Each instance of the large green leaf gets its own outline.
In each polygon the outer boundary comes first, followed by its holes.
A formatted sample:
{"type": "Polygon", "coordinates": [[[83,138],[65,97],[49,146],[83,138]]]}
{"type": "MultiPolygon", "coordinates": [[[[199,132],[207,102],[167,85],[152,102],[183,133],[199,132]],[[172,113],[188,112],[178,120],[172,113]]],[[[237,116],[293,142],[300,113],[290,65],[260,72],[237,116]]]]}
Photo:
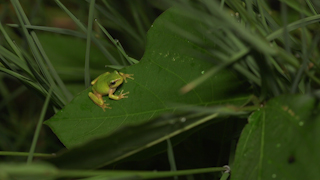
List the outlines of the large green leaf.
{"type": "Polygon", "coordinates": [[[271,100],[262,108],[258,111],[253,113],[249,119],[249,123],[244,129],[241,135],[237,148],[234,165],[232,168],[232,179],[239,180],[279,179],[297,180],[304,179],[320,179],[320,145],[318,139],[320,136],[320,121],[318,101],[313,97],[305,95],[284,95],[271,100]]]}
{"type": "Polygon", "coordinates": [[[154,23],[148,33],[148,40],[146,50],[144,56],[138,64],[126,68],[120,71],[129,74],[134,74],[134,80],[129,79],[128,83],[124,83],[122,87],[118,88],[116,95],[121,89],[125,92],[130,91],[129,98],[116,101],[103,97],[111,105],[112,109],[105,112],[91,101],[88,96],[91,88],[85,90],[77,96],[56,115],[46,122],[67,148],[84,142],[91,138],[111,133],[122,126],[132,124],[138,124],[149,120],[165,112],[173,112],[179,107],[188,105],[209,106],[214,104],[231,103],[238,104],[243,103],[245,98],[241,98],[235,97],[239,91],[240,81],[230,72],[224,71],[212,77],[200,86],[185,95],[179,94],[179,89],[211,68],[212,64],[198,58],[200,57],[208,57],[206,51],[178,35],[168,28],[168,24],[173,24],[198,37],[203,37],[195,28],[200,25],[197,21],[189,19],[177,12],[177,8],[173,8],[162,14],[154,23]]]}

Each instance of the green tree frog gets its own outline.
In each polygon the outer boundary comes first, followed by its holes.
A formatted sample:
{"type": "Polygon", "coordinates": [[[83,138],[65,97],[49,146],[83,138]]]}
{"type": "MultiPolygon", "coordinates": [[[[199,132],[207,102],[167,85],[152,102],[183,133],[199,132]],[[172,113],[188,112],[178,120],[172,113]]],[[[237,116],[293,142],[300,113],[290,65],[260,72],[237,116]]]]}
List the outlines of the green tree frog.
{"type": "Polygon", "coordinates": [[[126,78],[134,79],[134,78],[130,76],[133,76],[133,74],[125,74],[117,71],[111,72],[113,73],[107,72],[103,74],[102,74],[95,79],[91,82],[92,88],[93,93],[89,92],[88,96],[90,97],[93,102],[99,106],[105,111],[105,107],[110,109],[112,108],[107,106],[110,104],[105,104],[105,102],[101,96],[108,95],[110,99],[118,100],[125,98],[128,98],[128,96],[124,96],[130,93],[129,92],[123,93],[123,89],[119,95],[114,95],[115,90],[116,91],[117,87],[121,85],[123,81],[127,82],[126,78]]]}

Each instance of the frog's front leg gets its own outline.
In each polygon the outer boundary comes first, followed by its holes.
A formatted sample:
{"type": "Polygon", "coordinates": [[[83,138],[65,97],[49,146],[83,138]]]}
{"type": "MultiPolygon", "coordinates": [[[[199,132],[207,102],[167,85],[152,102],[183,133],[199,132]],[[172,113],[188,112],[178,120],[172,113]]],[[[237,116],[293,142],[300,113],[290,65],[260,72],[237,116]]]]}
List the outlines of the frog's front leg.
{"type": "Polygon", "coordinates": [[[119,72],[119,73],[123,78],[126,83],[127,83],[126,77],[127,78],[129,78],[134,80],[134,78],[130,76],[133,76],[135,74],[126,74],[119,72]]]}
{"type": "Polygon", "coordinates": [[[96,94],[94,90],[93,89],[94,93],[90,92],[89,93],[88,95],[92,101],[103,109],[104,112],[105,110],[105,108],[111,109],[111,107],[106,106],[110,104],[105,104],[105,102],[102,98],[102,95],[101,95],[97,93],[96,94]]]}
{"type": "Polygon", "coordinates": [[[113,93],[115,92],[115,88],[114,90],[110,90],[109,92],[109,96],[108,94],[109,98],[116,100],[119,100],[124,98],[128,98],[128,96],[124,96],[130,93],[129,92],[123,93],[123,90],[121,91],[119,95],[114,95],[113,93]]]}

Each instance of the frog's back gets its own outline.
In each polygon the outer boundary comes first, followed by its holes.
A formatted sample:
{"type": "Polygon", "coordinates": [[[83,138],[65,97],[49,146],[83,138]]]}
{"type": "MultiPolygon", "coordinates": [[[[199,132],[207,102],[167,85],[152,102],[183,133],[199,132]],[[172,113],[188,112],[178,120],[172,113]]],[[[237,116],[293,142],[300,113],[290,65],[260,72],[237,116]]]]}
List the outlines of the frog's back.
{"type": "Polygon", "coordinates": [[[101,77],[93,86],[93,87],[99,94],[104,95],[108,94],[110,88],[109,86],[110,80],[106,77],[101,77]]]}

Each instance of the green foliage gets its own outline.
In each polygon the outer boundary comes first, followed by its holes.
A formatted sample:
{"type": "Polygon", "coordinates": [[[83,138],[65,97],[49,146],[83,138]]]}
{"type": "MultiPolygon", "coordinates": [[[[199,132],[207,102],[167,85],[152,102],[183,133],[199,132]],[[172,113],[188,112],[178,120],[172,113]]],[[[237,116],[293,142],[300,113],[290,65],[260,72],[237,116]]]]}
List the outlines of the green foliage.
{"type": "Polygon", "coordinates": [[[316,99],[311,96],[303,95],[282,95],[267,102],[265,106],[252,114],[249,118],[249,124],[244,128],[238,143],[238,147],[235,160],[233,167],[235,173],[231,179],[269,179],[273,178],[288,179],[312,179],[320,176],[318,164],[320,157],[318,151],[320,148],[317,142],[317,137],[320,135],[318,130],[320,123],[318,110],[319,106],[316,99]]]}
{"type": "MultiPolygon", "coordinates": [[[[11,6],[16,13],[11,15],[6,11],[1,14],[0,33],[0,69],[1,73],[0,91],[1,97],[0,108],[6,108],[3,124],[0,128],[0,136],[6,140],[0,143],[0,155],[28,156],[28,165],[5,163],[0,164],[0,179],[22,178],[26,175],[32,179],[83,178],[92,179],[135,178],[146,179],[183,176],[193,179],[227,179],[229,173],[212,173],[228,170],[227,163],[231,168],[231,179],[319,179],[319,148],[317,144],[318,129],[319,93],[316,89],[320,86],[319,71],[319,7],[316,1],[307,0],[303,1],[284,0],[274,3],[262,0],[237,0],[213,1],[165,1],[160,5],[155,1],[125,2],[125,6],[120,2],[103,0],[77,1],[79,12],[74,10],[73,2],[62,2],[55,0],[55,10],[58,6],[79,30],[51,27],[44,23],[50,16],[35,16],[40,12],[44,13],[54,3],[42,4],[38,0],[34,7],[27,3],[20,4],[18,0],[3,3],[6,10],[11,6]],[[14,114],[18,112],[10,102],[27,89],[10,90],[7,78],[15,79],[46,101],[40,113],[26,120],[29,124],[26,135],[38,122],[30,149],[9,149],[10,139],[31,139],[31,135],[13,136],[9,129],[21,123],[14,114]],[[115,95],[122,90],[130,92],[129,98],[118,101],[103,97],[112,108],[104,111],[88,98],[90,80],[102,73],[114,69],[135,76],[116,90],[115,95]],[[50,119],[45,122],[66,148],[59,148],[57,155],[44,154],[53,150],[36,150],[37,141],[42,144],[40,129],[43,119],[50,119]],[[118,171],[92,170],[100,167],[143,171],[118,171]],[[148,166],[152,160],[167,164],[160,167],[148,166]],[[32,163],[34,157],[41,157],[41,163],[32,163]],[[14,24],[7,24],[7,15],[13,20],[14,24]],[[152,169],[173,171],[155,172],[147,171],[152,169]],[[54,112],[46,110],[48,105],[54,112]],[[30,151],[25,153],[12,151],[30,151]]],[[[43,136],[49,137],[47,128],[43,136]]]]}

